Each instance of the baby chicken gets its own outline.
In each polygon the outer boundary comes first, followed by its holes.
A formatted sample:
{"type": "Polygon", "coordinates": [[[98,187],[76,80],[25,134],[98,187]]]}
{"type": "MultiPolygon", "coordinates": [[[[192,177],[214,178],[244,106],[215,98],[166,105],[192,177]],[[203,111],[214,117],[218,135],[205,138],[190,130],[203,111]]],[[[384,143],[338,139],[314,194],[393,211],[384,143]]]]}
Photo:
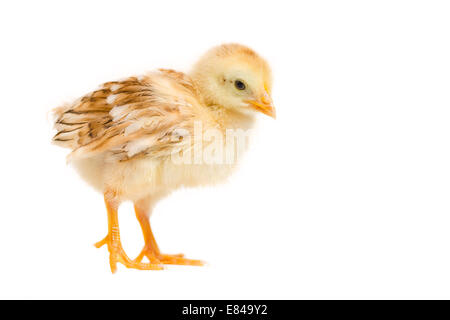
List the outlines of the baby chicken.
{"type": "Polygon", "coordinates": [[[225,160],[215,155],[214,161],[206,161],[202,156],[208,147],[216,153],[225,149],[234,151],[239,147],[229,142],[228,135],[232,132],[244,133],[252,127],[257,112],[276,118],[271,96],[271,72],[267,62],[250,48],[237,44],[226,44],[211,49],[199,60],[188,74],[166,69],[148,73],[140,77],[132,77],[103,84],[100,88],[68,105],[54,109],[56,134],[53,138],[54,144],[72,149],[67,159],[88,183],[104,195],[108,218],[108,235],[94,246],[98,248],[106,244],[110,255],[110,266],[112,273],[116,271],[118,262],[129,268],[144,270],[160,270],[164,264],[189,265],[202,265],[202,261],[187,259],[182,255],[170,255],[161,253],[154,238],[149,220],[153,207],[159,200],[178,188],[212,184],[225,179],[233,170],[240,155],[233,154],[225,160]],[[142,228],[145,245],[138,257],[133,260],[126,255],[121,244],[118,220],[118,207],[122,201],[133,201],[136,216],[142,228]],[[150,263],[141,262],[146,256],[150,263]]]}

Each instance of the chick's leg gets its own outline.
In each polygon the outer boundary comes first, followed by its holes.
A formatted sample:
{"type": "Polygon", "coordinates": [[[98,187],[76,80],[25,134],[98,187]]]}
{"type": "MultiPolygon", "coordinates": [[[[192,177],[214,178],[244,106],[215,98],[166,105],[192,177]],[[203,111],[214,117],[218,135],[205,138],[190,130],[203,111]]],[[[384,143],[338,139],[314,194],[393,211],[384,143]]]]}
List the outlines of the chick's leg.
{"type": "Polygon", "coordinates": [[[144,238],[145,244],[144,248],[139,255],[134,261],[139,263],[145,257],[147,257],[151,263],[159,263],[177,265],[182,265],[201,266],[205,263],[199,260],[193,260],[184,258],[184,254],[170,255],[161,253],[153,235],[149,220],[149,217],[145,210],[142,210],[139,206],[135,204],[135,210],[136,216],[141,226],[144,238]]]}
{"type": "Polygon", "coordinates": [[[95,244],[96,247],[99,248],[106,244],[108,248],[110,255],[110,266],[112,273],[115,273],[117,269],[117,262],[121,263],[128,268],[133,268],[141,270],[159,270],[163,269],[161,265],[148,263],[141,263],[133,261],[127,256],[123,248],[120,240],[120,236],[117,209],[118,211],[118,204],[113,201],[110,196],[105,193],[105,202],[107,210],[108,218],[108,235],[102,240],[95,244]]]}

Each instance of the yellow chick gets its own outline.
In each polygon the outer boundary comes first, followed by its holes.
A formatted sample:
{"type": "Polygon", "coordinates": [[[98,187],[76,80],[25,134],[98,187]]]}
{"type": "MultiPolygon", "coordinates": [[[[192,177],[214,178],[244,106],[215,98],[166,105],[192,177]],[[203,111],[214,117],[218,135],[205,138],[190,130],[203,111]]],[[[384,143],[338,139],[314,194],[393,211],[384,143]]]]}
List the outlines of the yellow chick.
{"type": "Polygon", "coordinates": [[[116,271],[118,262],[129,268],[144,270],[161,270],[164,264],[189,265],[203,265],[202,261],[187,259],[182,255],[170,255],[161,253],[152,233],[149,218],[156,202],[178,188],[212,184],[222,181],[230,175],[240,157],[241,144],[254,121],[257,112],[276,118],[271,96],[271,72],[267,62],[250,48],[237,44],[225,44],[209,50],[194,66],[189,74],[163,69],[148,73],[140,77],[132,77],[103,84],[100,88],[70,104],[55,109],[55,128],[57,132],[53,139],[54,144],[72,149],[67,159],[88,183],[104,195],[108,218],[108,235],[94,246],[99,248],[106,244],[110,254],[110,266],[112,273],[116,271]],[[118,218],[118,207],[124,201],[133,201],[136,216],[142,228],[145,245],[138,257],[133,260],[127,256],[121,245],[118,218]],[[150,263],[141,262],[146,256],[150,263]]]}

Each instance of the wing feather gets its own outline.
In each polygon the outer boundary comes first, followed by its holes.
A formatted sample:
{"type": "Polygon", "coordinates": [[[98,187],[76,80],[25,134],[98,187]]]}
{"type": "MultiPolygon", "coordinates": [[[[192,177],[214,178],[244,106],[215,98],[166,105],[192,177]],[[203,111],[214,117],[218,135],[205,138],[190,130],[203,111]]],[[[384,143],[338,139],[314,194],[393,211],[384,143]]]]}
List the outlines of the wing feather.
{"type": "Polygon", "coordinates": [[[194,111],[194,106],[199,104],[199,95],[192,81],[184,74],[170,70],[161,70],[140,78],[132,77],[119,81],[107,82],[99,89],[79,99],[72,104],[55,109],[56,120],[54,125],[57,132],[53,138],[55,144],[72,149],[69,159],[76,157],[88,157],[103,153],[111,160],[124,161],[141,155],[156,157],[167,156],[175,146],[179,146],[181,142],[170,138],[173,133],[183,129],[192,132],[193,126],[192,120],[194,111]]]}

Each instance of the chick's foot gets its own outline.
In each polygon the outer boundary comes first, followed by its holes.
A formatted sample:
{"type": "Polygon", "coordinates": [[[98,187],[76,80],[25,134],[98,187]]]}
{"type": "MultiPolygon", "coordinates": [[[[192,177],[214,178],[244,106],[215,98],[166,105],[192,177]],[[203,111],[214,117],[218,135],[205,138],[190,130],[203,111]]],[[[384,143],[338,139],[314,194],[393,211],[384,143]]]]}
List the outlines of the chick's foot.
{"type": "Polygon", "coordinates": [[[126,254],[121,244],[120,239],[118,239],[113,236],[107,235],[104,239],[96,243],[95,247],[99,248],[106,244],[108,248],[110,255],[110,267],[113,274],[117,271],[117,263],[121,263],[126,267],[141,270],[162,270],[163,268],[160,262],[150,263],[142,263],[139,261],[134,261],[129,258],[126,254]]]}
{"type": "Polygon", "coordinates": [[[156,264],[179,265],[203,266],[204,262],[200,260],[196,260],[184,258],[184,254],[176,254],[172,255],[166,254],[162,254],[158,252],[155,252],[152,248],[145,246],[139,255],[134,261],[136,263],[140,263],[144,257],[147,257],[151,264],[156,264]]]}

